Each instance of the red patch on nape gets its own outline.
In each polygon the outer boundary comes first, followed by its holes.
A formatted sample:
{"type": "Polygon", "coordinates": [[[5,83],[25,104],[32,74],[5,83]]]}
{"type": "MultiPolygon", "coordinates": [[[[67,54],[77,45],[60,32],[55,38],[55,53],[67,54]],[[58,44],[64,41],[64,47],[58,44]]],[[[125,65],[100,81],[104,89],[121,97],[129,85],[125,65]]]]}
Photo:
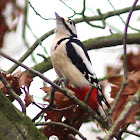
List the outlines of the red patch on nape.
{"type": "MultiPolygon", "coordinates": [[[[84,102],[85,101],[85,97],[86,97],[90,90],[91,86],[86,87],[82,88],[74,88],[68,85],[67,87],[71,90],[75,92],[75,96],[79,99],[84,102]]],[[[98,106],[99,106],[97,97],[98,93],[98,89],[94,88],[92,91],[92,92],[88,101],[88,104],[93,110],[97,110],[98,106]]]]}

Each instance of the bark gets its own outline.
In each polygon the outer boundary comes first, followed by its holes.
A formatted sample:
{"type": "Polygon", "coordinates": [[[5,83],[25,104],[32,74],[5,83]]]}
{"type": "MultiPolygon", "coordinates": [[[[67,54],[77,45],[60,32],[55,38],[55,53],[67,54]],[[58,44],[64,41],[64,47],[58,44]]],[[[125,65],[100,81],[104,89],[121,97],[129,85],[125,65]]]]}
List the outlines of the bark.
{"type": "Polygon", "coordinates": [[[47,138],[42,134],[39,131],[34,125],[28,116],[27,116],[15,108],[12,104],[10,100],[6,97],[4,93],[0,90],[0,140],[47,140],[47,138]]]}

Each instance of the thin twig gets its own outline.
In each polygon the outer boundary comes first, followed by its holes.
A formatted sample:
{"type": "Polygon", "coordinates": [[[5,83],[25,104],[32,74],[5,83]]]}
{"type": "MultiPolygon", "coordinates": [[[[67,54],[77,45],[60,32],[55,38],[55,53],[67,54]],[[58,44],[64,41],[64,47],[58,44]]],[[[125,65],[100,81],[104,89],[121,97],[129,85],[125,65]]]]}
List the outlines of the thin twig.
{"type": "MultiPolygon", "coordinates": [[[[52,30],[48,32],[35,41],[33,45],[26,51],[28,52],[24,52],[26,53],[17,61],[22,62],[34,51],[41,42],[42,41],[55,32],[53,31],[55,30],[52,30]]],[[[6,72],[11,73],[19,66],[16,64],[15,64],[6,72]]]]}
{"type": "Polygon", "coordinates": [[[67,107],[58,109],[59,108],[50,108],[54,111],[56,111],[61,112],[66,111],[76,106],[76,104],[72,105],[71,105],[67,107]]]}
{"type": "MultiPolygon", "coordinates": [[[[51,94],[50,103],[48,107],[49,108],[51,109],[52,108],[54,104],[55,96],[56,89],[53,87],[52,86],[51,94]]],[[[62,81],[62,80],[58,78],[59,79],[56,79],[53,83],[57,84],[59,87],[61,83],[62,81]]]]}
{"type": "Polygon", "coordinates": [[[89,91],[86,96],[85,99],[84,103],[85,102],[87,104],[91,95],[92,92],[94,88],[98,88],[96,86],[92,84],[89,91]]]}
{"type": "Polygon", "coordinates": [[[55,95],[56,89],[54,88],[52,88],[51,94],[51,98],[50,102],[49,107],[52,108],[54,104],[55,95]]]}
{"type": "Polygon", "coordinates": [[[83,5],[82,14],[84,15],[86,8],[86,0],[83,0],[83,5]]]}
{"type": "MultiPolygon", "coordinates": [[[[136,31],[140,32],[140,30],[133,27],[129,25],[128,26],[128,27],[136,31]]],[[[110,0],[108,0],[109,3],[114,10],[115,11],[116,11],[115,7],[113,5],[110,0]]],[[[118,15],[121,20],[124,24],[125,25],[126,25],[125,21],[123,19],[120,15],[118,15]]]]}
{"type": "MultiPolygon", "coordinates": [[[[56,89],[54,88],[52,88],[51,94],[50,103],[47,107],[42,109],[32,120],[34,122],[44,113],[48,111],[52,110],[52,109],[54,105],[54,100],[56,89]]],[[[59,84],[59,81],[57,80],[55,80],[54,83],[59,84]]]]}
{"type": "MultiPolygon", "coordinates": [[[[28,16],[28,9],[29,7],[28,0],[26,0],[25,14],[24,17],[23,32],[23,39],[25,44],[28,49],[30,48],[29,45],[29,44],[26,39],[26,28],[28,16]]],[[[31,54],[32,58],[35,63],[37,64],[37,62],[32,52],[31,54]]]]}
{"type": "Polygon", "coordinates": [[[60,2],[61,2],[68,8],[73,11],[74,14],[73,15],[68,18],[70,18],[74,17],[76,15],[80,15],[80,13],[78,13],[73,9],[64,2],[65,1],[60,0],[60,2]]]}
{"type": "MultiPolygon", "coordinates": [[[[107,12],[108,13],[103,13],[102,15],[105,21],[105,19],[106,19],[114,16],[123,14],[129,12],[132,7],[128,7],[121,9],[114,11],[115,10],[111,11],[107,12]]],[[[95,21],[102,20],[102,18],[98,15],[94,16],[86,17],[87,21],[95,21]]],[[[83,17],[82,18],[78,18],[74,20],[75,23],[79,23],[84,22],[83,17]]],[[[138,5],[135,7],[135,11],[140,10],[140,5],[138,5]]]]}
{"type": "MultiPolygon", "coordinates": [[[[34,122],[44,113],[51,110],[55,110],[53,109],[54,105],[54,102],[56,89],[53,87],[51,91],[51,95],[50,93],[51,96],[49,105],[45,108],[41,108],[43,109],[31,120],[34,122]]],[[[61,82],[62,81],[58,79],[54,81],[54,83],[60,86],[61,82]]]]}
{"type": "Polygon", "coordinates": [[[124,33],[123,43],[124,47],[124,55],[123,59],[124,65],[124,70],[125,80],[129,79],[128,78],[127,69],[127,49],[126,45],[127,37],[127,33],[128,27],[130,20],[132,14],[138,1],[139,0],[135,0],[135,1],[131,9],[130,10],[126,23],[124,33]]]}
{"type": "Polygon", "coordinates": [[[127,49],[126,45],[127,37],[127,31],[130,19],[132,14],[137,2],[139,1],[137,0],[135,0],[135,1],[131,9],[130,10],[126,23],[125,29],[124,32],[123,45],[124,43],[123,48],[124,48],[123,61],[124,74],[124,78],[125,78],[120,90],[117,95],[112,107],[110,111],[111,115],[113,111],[114,111],[115,107],[116,106],[119,99],[122,94],[124,89],[127,85],[128,83],[127,78],[128,80],[128,76],[127,63],[127,49]]]}
{"type": "Polygon", "coordinates": [[[140,137],[140,134],[134,132],[128,131],[130,130],[126,130],[123,132],[134,135],[138,137],[140,137]]]}
{"type": "Polygon", "coordinates": [[[102,13],[101,12],[101,11],[98,7],[97,11],[99,15],[101,18],[102,24],[103,24],[102,28],[105,29],[106,25],[106,23],[102,13]]]}
{"type": "Polygon", "coordinates": [[[106,26],[105,21],[103,17],[101,13],[100,17],[101,15],[101,20],[103,24],[103,26],[95,25],[91,23],[87,20],[87,18],[84,14],[84,12],[82,16],[83,18],[83,19],[86,23],[92,27],[98,28],[105,29],[105,24],[106,26]]]}
{"type": "Polygon", "coordinates": [[[86,7],[86,0],[83,0],[83,8],[81,14],[85,22],[92,27],[100,28],[104,29],[106,24],[105,25],[105,21],[101,13],[100,9],[97,9],[97,11],[101,18],[101,20],[103,24],[103,26],[95,25],[94,25],[88,21],[85,15],[86,7]]]}
{"type": "Polygon", "coordinates": [[[68,90],[64,89],[60,87],[56,84],[52,82],[52,81],[47,78],[42,74],[40,72],[36,71],[35,70],[30,68],[18,61],[7,55],[1,51],[0,50],[0,55],[1,55],[6,58],[15,63],[18,65],[22,66],[24,68],[35,75],[40,77],[42,79],[48,83],[61,92],[66,96],[73,100],[74,101],[80,106],[81,106],[84,111],[89,113],[92,117],[92,118],[97,120],[101,125],[102,123],[102,126],[106,129],[108,129],[108,123],[99,116],[88,106],[83,102],[80,100],[75,96],[68,90]]]}
{"type": "MultiPolygon", "coordinates": [[[[26,24],[27,26],[30,31],[35,39],[37,40],[38,38],[32,30],[29,24],[27,22],[26,24]]],[[[43,48],[44,51],[47,55],[48,57],[49,55],[45,47],[43,46],[41,40],[39,45],[43,48]]]]}
{"type": "Polygon", "coordinates": [[[23,38],[25,38],[26,30],[26,26],[28,15],[28,0],[26,0],[25,15],[24,17],[23,28],[23,38]]]}
{"type": "Polygon", "coordinates": [[[42,110],[43,108],[40,106],[35,102],[31,103],[33,104],[37,107],[42,110]]]}
{"type": "Polygon", "coordinates": [[[45,18],[35,10],[35,9],[30,2],[28,2],[30,6],[33,10],[35,13],[37,15],[43,19],[44,20],[56,20],[53,18],[45,18]]]}
{"type": "Polygon", "coordinates": [[[48,108],[43,108],[32,120],[32,122],[35,122],[41,115],[47,111],[50,111],[50,108],[46,107],[48,108]]]}
{"type": "Polygon", "coordinates": [[[12,96],[13,98],[17,100],[20,105],[22,109],[22,112],[26,114],[26,107],[22,100],[21,99],[15,92],[11,87],[10,85],[2,73],[1,71],[0,73],[0,78],[3,83],[4,84],[6,88],[12,96]]]}
{"type": "Polygon", "coordinates": [[[49,121],[51,122],[49,122],[35,123],[36,126],[42,126],[46,125],[44,126],[49,125],[54,125],[55,126],[56,125],[61,126],[70,130],[71,130],[80,136],[83,140],[87,140],[78,130],[71,126],[60,122],[49,121]]]}

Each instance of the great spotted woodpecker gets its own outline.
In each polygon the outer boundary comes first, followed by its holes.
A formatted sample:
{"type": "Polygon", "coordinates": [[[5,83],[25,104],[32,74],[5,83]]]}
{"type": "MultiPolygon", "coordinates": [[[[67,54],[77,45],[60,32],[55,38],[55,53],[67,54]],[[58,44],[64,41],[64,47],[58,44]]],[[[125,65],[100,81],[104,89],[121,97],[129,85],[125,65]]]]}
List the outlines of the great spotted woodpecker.
{"type": "Polygon", "coordinates": [[[111,107],[110,106],[103,94],[102,90],[95,73],[94,72],[92,68],[92,65],[88,54],[84,46],[81,41],[77,38],[77,33],[76,28],[74,23],[71,19],[65,18],[60,17],[56,12],[55,14],[56,18],[56,22],[55,37],[51,47],[51,60],[54,68],[59,77],[62,78],[66,79],[68,88],[75,92],[75,94],[80,100],[84,101],[90,89],[92,84],[96,86],[97,87],[92,90],[91,95],[88,101],[88,105],[101,116],[104,117],[106,116],[104,110],[103,111],[102,100],[106,104],[109,109],[111,107]]]}

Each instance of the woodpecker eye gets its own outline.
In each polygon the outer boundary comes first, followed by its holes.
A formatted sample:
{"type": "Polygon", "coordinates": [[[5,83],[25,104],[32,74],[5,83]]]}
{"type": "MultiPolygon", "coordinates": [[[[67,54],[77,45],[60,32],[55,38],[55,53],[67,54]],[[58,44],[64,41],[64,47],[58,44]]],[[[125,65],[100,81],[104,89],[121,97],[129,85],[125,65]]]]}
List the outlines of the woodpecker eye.
{"type": "Polygon", "coordinates": [[[72,26],[73,22],[70,18],[68,21],[72,26]]]}
{"type": "Polygon", "coordinates": [[[68,22],[72,25],[74,23],[71,21],[68,22]]]}

